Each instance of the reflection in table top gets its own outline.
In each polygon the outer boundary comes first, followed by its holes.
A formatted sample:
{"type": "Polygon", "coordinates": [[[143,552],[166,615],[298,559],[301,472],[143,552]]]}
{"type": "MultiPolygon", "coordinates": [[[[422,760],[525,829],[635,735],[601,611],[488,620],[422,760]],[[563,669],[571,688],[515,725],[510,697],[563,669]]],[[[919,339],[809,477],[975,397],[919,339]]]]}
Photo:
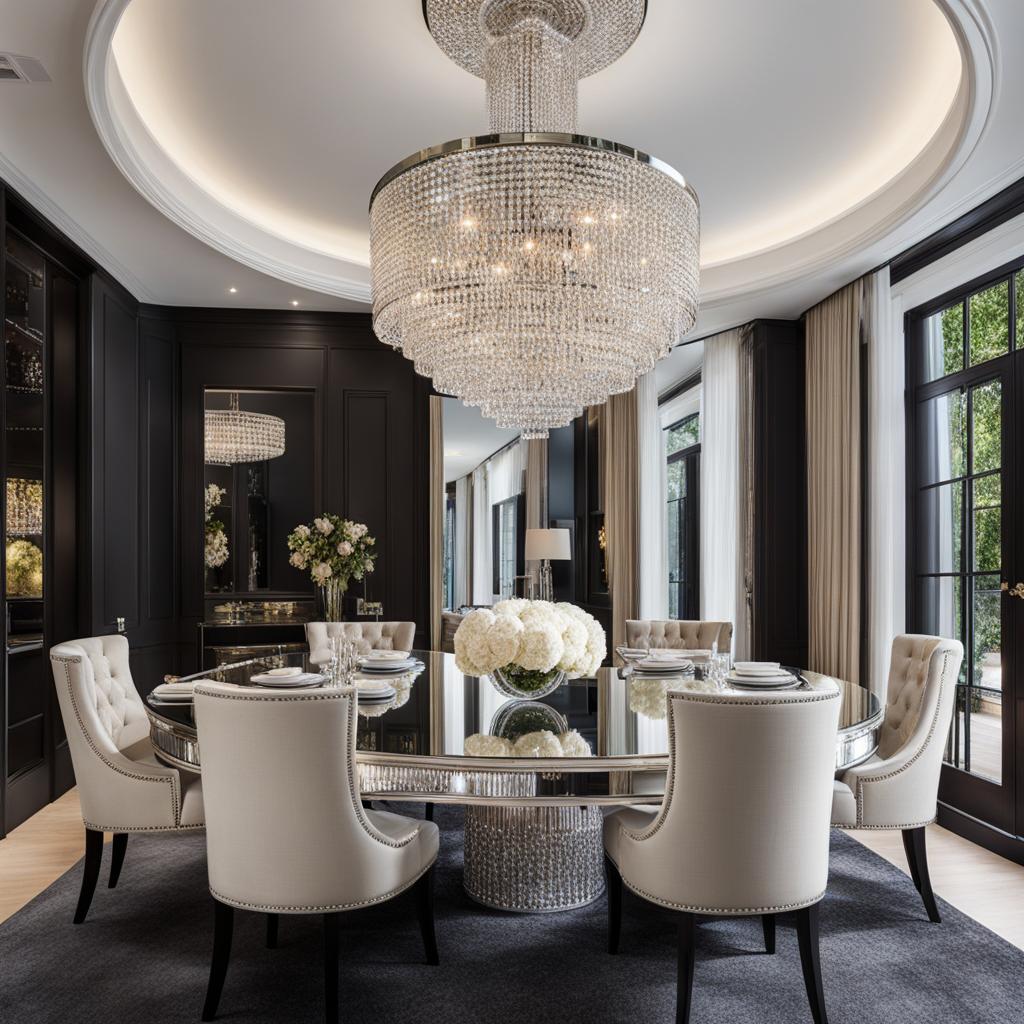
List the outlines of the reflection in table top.
{"type": "MultiPolygon", "coordinates": [[[[570,765],[577,772],[666,767],[669,752],[665,692],[686,687],[682,677],[621,676],[618,669],[600,669],[596,678],[573,680],[539,701],[517,701],[503,695],[485,678],[468,677],[457,669],[453,654],[417,651],[425,667],[391,706],[361,705],[358,728],[358,757],[361,762],[448,767],[485,765],[497,770],[536,769],[570,765]],[[467,736],[497,732],[512,737],[545,728],[555,732],[576,729],[590,747],[591,758],[467,757],[465,750],[467,736]]],[[[836,769],[848,768],[874,753],[882,712],[878,699],[863,687],[816,673],[803,672],[804,690],[841,689],[842,705],[836,769]]],[[[191,705],[162,704],[150,696],[146,701],[155,730],[164,727],[195,734],[191,705]]],[[[227,681],[245,684],[255,669],[251,666],[223,676],[227,681]]],[[[306,664],[309,656],[284,653],[280,659],[283,664],[306,664]]]]}

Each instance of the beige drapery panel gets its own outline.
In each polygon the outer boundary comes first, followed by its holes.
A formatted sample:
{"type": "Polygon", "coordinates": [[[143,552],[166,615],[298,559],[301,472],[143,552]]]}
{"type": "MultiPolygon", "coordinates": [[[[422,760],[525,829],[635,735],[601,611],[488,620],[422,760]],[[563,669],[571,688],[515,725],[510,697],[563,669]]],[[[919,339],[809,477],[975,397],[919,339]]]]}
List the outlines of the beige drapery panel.
{"type": "Polygon", "coordinates": [[[625,642],[625,621],[639,616],[639,431],[637,393],[635,388],[629,392],[611,396],[605,405],[604,458],[604,506],[607,543],[606,558],[612,609],[612,648],[625,642]]]}
{"type": "MultiPolygon", "coordinates": [[[[525,442],[526,450],[525,467],[525,512],[527,529],[545,528],[548,524],[547,505],[547,480],[548,446],[547,439],[533,439],[525,442]]],[[[530,561],[525,564],[525,571],[533,579],[539,579],[540,562],[530,561]]]]}
{"type": "Polygon", "coordinates": [[[861,653],[861,447],[860,357],[863,281],[856,281],[811,309],[806,316],[806,392],[808,529],[809,668],[859,682],[861,653]]]}
{"type": "Polygon", "coordinates": [[[430,576],[430,616],[429,633],[431,650],[441,651],[441,643],[443,599],[444,543],[443,537],[445,508],[443,412],[443,399],[437,396],[431,396],[429,402],[430,453],[429,496],[429,553],[431,569],[430,576]]]}

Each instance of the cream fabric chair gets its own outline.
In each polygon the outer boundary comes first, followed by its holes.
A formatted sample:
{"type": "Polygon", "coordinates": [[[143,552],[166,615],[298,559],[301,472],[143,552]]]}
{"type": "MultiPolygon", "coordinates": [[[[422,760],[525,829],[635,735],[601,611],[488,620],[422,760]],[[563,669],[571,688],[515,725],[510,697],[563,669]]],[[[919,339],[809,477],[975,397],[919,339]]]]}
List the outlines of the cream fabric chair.
{"type": "Polygon", "coordinates": [[[830,806],[840,705],[838,686],[823,691],[741,695],[669,692],[668,709],[670,748],[669,782],[662,808],[627,808],[605,818],[604,835],[609,894],[609,952],[619,951],[622,883],[641,898],[679,912],[677,1023],[689,1021],[694,964],[696,916],[761,916],[767,952],[774,952],[776,914],[795,911],[804,978],[815,1024],[826,1022],[818,949],[818,907],[825,893],[828,871],[830,806]]]}
{"type": "MultiPolygon", "coordinates": [[[[438,853],[439,833],[435,824],[361,808],[354,755],[356,740],[356,702],[352,688],[266,691],[204,681],[195,687],[195,709],[207,808],[207,851],[209,882],[216,908],[213,958],[202,1020],[214,1020],[229,961],[234,908],[271,914],[323,914],[325,942],[326,1020],[338,1020],[338,939],[340,912],[385,902],[415,886],[420,926],[429,964],[438,963],[433,920],[433,867],[438,853]]],[[[276,931],[276,917],[271,919],[270,935],[276,931]]]]}
{"type": "Polygon", "coordinates": [[[373,650],[410,650],[414,647],[415,623],[398,621],[388,622],[367,622],[309,622],[306,626],[306,634],[311,654],[311,661],[315,664],[323,664],[330,660],[329,638],[339,636],[355,641],[359,653],[365,654],[373,650]]]}
{"type": "Polygon", "coordinates": [[[959,641],[924,635],[900,635],[893,640],[885,712],[878,750],[869,760],[845,772],[834,784],[832,824],[842,829],[900,829],[913,881],[924,902],[930,920],[938,924],[941,920],[931,887],[926,850],[926,825],[935,820],[940,772],[955,703],[956,687],[964,651],[959,641]]]}
{"type": "Polygon", "coordinates": [[[62,718],[69,744],[86,832],[86,848],[82,886],[73,922],[84,922],[93,897],[102,859],[104,832],[114,833],[109,888],[115,888],[123,864],[129,833],[163,833],[202,829],[205,820],[200,776],[159,764],[150,741],[149,720],[130,673],[128,641],[122,634],[73,640],[51,648],[50,658],[62,718]]]}
{"type": "Polygon", "coordinates": [[[727,652],[731,650],[733,628],[731,623],[689,620],[626,620],[626,646],[693,650],[709,650],[715,642],[719,652],[727,652]]]}

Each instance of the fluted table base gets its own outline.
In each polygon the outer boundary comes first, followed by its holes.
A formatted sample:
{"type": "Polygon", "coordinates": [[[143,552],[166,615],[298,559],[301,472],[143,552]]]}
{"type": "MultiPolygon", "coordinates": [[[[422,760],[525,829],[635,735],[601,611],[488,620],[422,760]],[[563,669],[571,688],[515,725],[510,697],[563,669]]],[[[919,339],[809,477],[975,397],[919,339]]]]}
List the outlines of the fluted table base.
{"type": "Polygon", "coordinates": [[[467,807],[465,824],[464,889],[474,901],[496,909],[526,913],[557,912],[581,907],[599,898],[604,888],[602,823],[604,819],[598,807],[520,806],[483,806],[467,807]]]}

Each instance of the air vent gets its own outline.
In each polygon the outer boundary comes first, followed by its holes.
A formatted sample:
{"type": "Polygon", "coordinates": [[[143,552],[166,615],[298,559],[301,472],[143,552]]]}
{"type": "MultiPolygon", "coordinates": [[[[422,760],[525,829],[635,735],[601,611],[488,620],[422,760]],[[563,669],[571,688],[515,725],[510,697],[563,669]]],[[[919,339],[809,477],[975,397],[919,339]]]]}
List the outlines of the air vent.
{"type": "Polygon", "coordinates": [[[52,81],[44,66],[37,58],[7,53],[0,53],[0,81],[22,81],[35,83],[52,81]]]}

